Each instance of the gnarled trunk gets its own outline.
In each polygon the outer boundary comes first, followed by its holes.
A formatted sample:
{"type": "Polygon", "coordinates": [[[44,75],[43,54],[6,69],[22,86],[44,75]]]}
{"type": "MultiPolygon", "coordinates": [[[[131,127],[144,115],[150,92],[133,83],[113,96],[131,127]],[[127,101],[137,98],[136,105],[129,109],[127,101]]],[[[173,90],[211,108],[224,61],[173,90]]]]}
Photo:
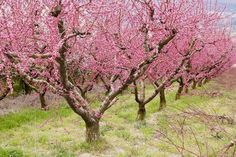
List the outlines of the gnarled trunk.
{"type": "Polygon", "coordinates": [[[27,95],[31,94],[32,90],[32,88],[22,79],[20,79],[20,84],[23,91],[25,95],[27,95]]]}
{"type": "Polygon", "coordinates": [[[47,102],[46,104],[45,96],[46,92],[42,93],[39,93],[40,101],[41,105],[41,109],[45,110],[46,112],[49,108],[47,102]]]}
{"type": "Polygon", "coordinates": [[[202,87],[203,83],[203,79],[201,79],[200,81],[199,79],[198,86],[198,87],[202,87]]]}
{"type": "Polygon", "coordinates": [[[4,99],[9,93],[10,92],[10,88],[5,88],[2,92],[1,90],[0,96],[0,100],[4,99]]]}
{"type": "Polygon", "coordinates": [[[166,107],[166,102],[165,93],[165,89],[163,86],[160,90],[160,105],[158,110],[160,111],[164,108],[166,107]]]}
{"type": "Polygon", "coordinates": [[[184,89],[184,93],[186,94],[190,93],[189,92],[188,86],[185,86],[184,89]]]}
{"type": "Polygon", "coordinates": [[[140,105],[139,103],[139,109],[137,115],[137,121],[143,121],[145,119],[146,113],[145,105],[141,103],[140,105]]]}
{"type": "Polygon", "coordinates": [[[87,123],[86,121],[86,142],[91,143],[96,141],[99,140],[100,136],[99,123],[99,121],[91,123],[87,123]]]}
{"type": "Polygon", "coordinates": [[[85,100],[86,98],[86,91],[81,91],[81,95],[85,100]]]}
{"type": "Polygon", "coordinates": [[[193,80],[192,89],[196,89],[197,83],[197,81],[193,80]]]}
{"type": "Polygon", "coordinates": [[[25,85],[24,90],[26,95],[27,95],[31,94],[32,90],[32,89],[29,85],[25,83],[25,85]]]}
{"type": "Polygon", "coordinates": [[[176,98],[174,99],[179,100],[180,98],[183,90],[183,86],[179,86],[179,88],[176,94],[176,98]]]}
{"type": "Polygon", "coordinates": [[[175,100],[179,100],[181,96],[182,92],[184,88],[184,83],[182,78],[180,78],[178,91],[177,91],[175,100]]]}
{"type": "Polygon", "coordinates": [[[211,79],[205,78],[203,82],[203,84],[205,84],[209,82],[210,80],[211,79]]]}

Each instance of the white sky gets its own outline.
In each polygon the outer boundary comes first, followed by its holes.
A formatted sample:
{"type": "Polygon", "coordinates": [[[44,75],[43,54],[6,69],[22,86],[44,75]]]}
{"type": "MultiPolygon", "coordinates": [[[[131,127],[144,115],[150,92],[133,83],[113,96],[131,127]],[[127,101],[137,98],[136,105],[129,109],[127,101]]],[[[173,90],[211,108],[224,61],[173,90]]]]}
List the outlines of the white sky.
{"type": "Polygon", "coordinates": [[[218,2],[229,4],[236,4],[236,0],[218,0],[218,2]]]}

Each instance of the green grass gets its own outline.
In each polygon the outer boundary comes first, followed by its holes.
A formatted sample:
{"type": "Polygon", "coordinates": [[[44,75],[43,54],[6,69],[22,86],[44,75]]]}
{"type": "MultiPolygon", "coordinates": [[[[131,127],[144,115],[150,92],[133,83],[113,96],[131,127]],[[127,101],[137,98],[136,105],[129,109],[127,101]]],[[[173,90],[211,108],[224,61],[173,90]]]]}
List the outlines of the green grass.
{"type": "MultiPolygon", "coordinates": [[[[214,112],[220,115],[226,114],[233,115],[235,110],[231,110],[235,103],[233,91],[225,92],[223,96],[216,97],[212,97],[205,94],[205,88],[200,88],[185,95],[178,101],[174,101],[176,88],[173,89],[166,91],[167,107],[162,112],[157,112],[159,105],[159,99],[157,98],[147,105],[147,116],[145,122],[141,123],[135,121],[138,106],[134,100],[133,96],[127,93],[122,95],[116,105],[106,112],[100,123],[101,140],[93,144],[84,143],[84,135],[85,127],[83,122],[79,116],[75,114],[72,110],[63,103],[57,108],[51,107],[50,111],[46,112],[38,109],[26,108],[16,113],[11,113],[0,117],[0,157],[21,157],[25,156],[34,157],[76,157],[80,155],[101,156],[116,156],[121,157],[134,156],[141,157],[172,156],[178,154],[177,150],[172,145],[168,144],[166,138],[158,136],[158,129],[168,134],[170,138],[178,144],[181,144],[180,140],[176,133],[171,127],[179,127],[177,123],[183,121],[183,118],[176,115],[186,109],[194,107],[200,108],[208,113],[214,114],[214,112]]],[[[219,124],[209,123],[209,126],[195,118],[188,117],[185,121],[185,128],[191,128],[196,133],[196,137],[199,141],[199,145],[203,153],[206,153],[205,142],[206,140],[211,148],[208,156],[214,156],[212,149],[218,150],[231,141],[229,136],[224,133],[220,133],[222,137],[221,139],[214,137],[209,127],[211,126],[218,125],[225,128],[228,133],[235,135],[236,131],[235,125],[219,124]]],[[[196,152],[198,151],[198,147],[191,132],[187,130],[185,140],[186,148],[196,152]]],[[[210,90],[214,87],[214,82],[204,87],[210,90]]],[[[151,94],[152,90],[149,86],[147,94],[151,94]]],[[[93,108],[99,105],[97,102],[92,104],[93,108]]],[[[191,156],[188,152],[184,152],[186,156],[191,156]]]]}
{"type": "Polygon", "coordinates": [[[0,131],[7,131],[15,128],[20,127],[25,124],[35,122],[33,123],[37,122],[39,123],[46,119],[47,119],[54,116],[56,114],[58,114],[62,116],[62,117],[66,117],[70,115],[72,112],[70,108],[64,105],[61,108],[57,109],[55,109],[55,108],[47,112],[39,110],[39,109],[32,108],[28,108],[16,113],[11,113],[0,117],[0,131]]]}
{"type": "Polygon", "coordinates": [[[14,149],[4,149],[0,147],[0,156],[3,157],[23,157],[23,153],[22,150],[14,149]]]}

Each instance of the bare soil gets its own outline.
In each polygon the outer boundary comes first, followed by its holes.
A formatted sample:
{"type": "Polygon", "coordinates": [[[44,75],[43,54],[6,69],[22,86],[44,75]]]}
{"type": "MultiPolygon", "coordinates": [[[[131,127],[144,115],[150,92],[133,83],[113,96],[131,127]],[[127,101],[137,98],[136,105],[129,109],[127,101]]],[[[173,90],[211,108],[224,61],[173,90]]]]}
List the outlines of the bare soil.
{"type": "MultiPolygon", "coordinates": [[[[23,108],[28,107],[33,107],[40,108],[40,103],[39,96],[37,93],[33,93],[29,95],[22,95],[15,97],[10,96],[0,101],[0,115],[3,115],[12,112],[14,112],[18,111],[23,108]]],[[[61,102],[62,98],[50,93],[47,93],[46,96],[46,100],[49,105],[57,105],[61,102]]]]}

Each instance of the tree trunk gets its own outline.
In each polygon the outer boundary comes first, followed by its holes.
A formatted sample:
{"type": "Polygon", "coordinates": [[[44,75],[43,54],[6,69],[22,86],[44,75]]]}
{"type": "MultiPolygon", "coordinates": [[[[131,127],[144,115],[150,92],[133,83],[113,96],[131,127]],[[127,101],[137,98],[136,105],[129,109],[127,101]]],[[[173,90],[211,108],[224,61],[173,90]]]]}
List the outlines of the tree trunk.
{"type": "Polygon", "coordinates": [[[99,121],[92,123],[86,123],[86,142],[90,143],[95,142],[98,140],[99,140],[100,136],[99,123],[99,121]]]}
{"type": "Polygon", "coordinates": [[[186,94],[190,93],[189,92],[188,86],[185,86],[184,89],[184,93],[186,94]]]}
{"type": "Polygon", "coordinates": [[[160,111],[166,107],[166,103],[165,92],[165,88],[164,87],[160,89],[160,105],[158,110],[160,111]]]}
{"type": "Polygon", "coordinates": [[[184,85],[183,80],[184,79],[180,78],[178,91],[177,91],[175,100],[179,100],[181,96],[182,92],[184,88],[184,85]]]}
{"type": "Polygon", "coordinates": [[[32,89],[29,85],[25,83],[24,90],[26,95],[27,95],[31,94],[32,90],[32,89]]]}
{"type": "Polygon", "coordinates": [[[108,95],[110,93],[111,89],[111,87],[109,86],[104,87],[106,88],[105,95],[108,95]]]}
{"type": "Polygon", "coordinates": [[[193,80],[192,89],[196,89],[197,83],[197,81],[193,80]]]}
{"type": "Polygon", "coordinates": [[[85,100],[86,98],[86,91],[81,91],[81,95],[85,100]]]}
{"type": "Polygon", "coordinates": [[[137,115],[137,121],[143,121],[145,119],[146,113],[145,105],[143,104],[139,104],[139,109],[137,115]]]}
{"type": "Polygon", "coordinates": [[[207,78],[205,78],[203,82],[203,84],[205,84],[209,82],[210,80],[207,78]]]}
{"type": "Polygon", "coordinates": [[[203,83],[203,79],[201,79],[200,81],[199,79],[198,86],[198,87],[202,87],[203,83]]]}
{"type": "Polygon", "coordinates": [[[40,93],[39,96],[40,97],[41,109],[45,110],[46,112],[49,108],[47,102],[46,104],[45,96],[46,92],[42,93],[40,93]]]}
{"type": "Polygon", "coordinates": [[[32,90],[32,88],[22,79],[20,79],[20,85],[25,95],[27,95],[31,94],[32,90]]]}
{"type": "Polygon", "coordinates": [[[10,92],[10,88],[6,87],[8,88],[5,88],[2,92],[1,90],[0,96],[0,100],[4,99],[9,93],[10,92]]]}

